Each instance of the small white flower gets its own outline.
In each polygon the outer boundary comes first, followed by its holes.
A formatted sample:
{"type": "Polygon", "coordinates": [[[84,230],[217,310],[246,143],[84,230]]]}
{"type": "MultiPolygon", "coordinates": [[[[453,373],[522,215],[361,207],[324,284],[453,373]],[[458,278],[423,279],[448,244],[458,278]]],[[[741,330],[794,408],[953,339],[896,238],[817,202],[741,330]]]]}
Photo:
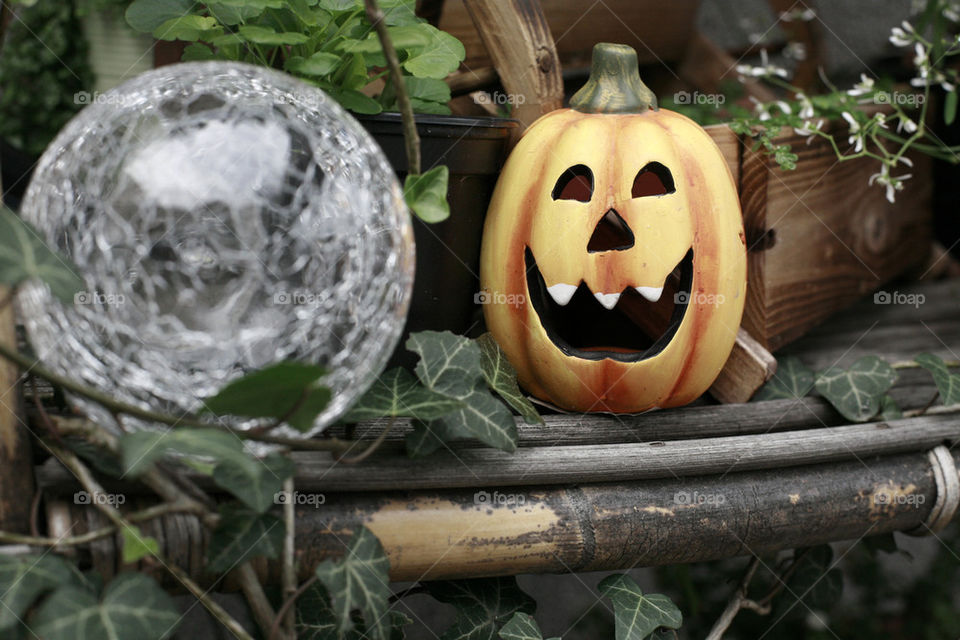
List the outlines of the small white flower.
{"type": "Polygon", "coordinates": [[[915,45],[915,54],[913,62],[920,72],[922,77],[926,77],[929,65],[928,56],[928,52],[922,43],[918,42],[915,45]]]}
{"type": "Polygon", "coordinates": [[[777,76],[787,78],[789,74],[786,69],[770,64],[767,52],[764,48],[760,50],[761,59],[761,66],[739,65],[736,68],[737,73],[750,77],[770,77],[777,76]]]}
{"type": "Polygon", "coordinates": [[[848,122],[849,126],[850,135],[848,139],[849,144],[854,146],[854,152],[858,153],[862,151],[864,146],[864,136],[859,123],[850,113],[845,111],[840,115],[848,122]]]}
{"type": "Polygon", "coordinates": [[[847,91],[847,94],[851,96],[858,96],[867,94],[873,92],[875,87],[875,80],[866,76],[865,74],[861,73],[861,82],[855,84],[853,88],[847,91]]]}
{"type": "Polygon", "coordinates": [[[804,123],[802,128],[794,128],[794,132],[798,135],[808,137],[807,144],[812,142],[814,133],[819,132],[825,121],[822,119],[818,119],[815,123],[811,120],[806,120],[804,123]]]}
{"type": "Polygon", "coordinates": [[[953,22],[960,22],[960,11],[955,7],[947,6],[942,11],[942,15],[949,20],[953,22]]]}
{"type": "Polygon", "coordinates": [[[769,112],[769,107],[755,98],[754,96],[749,96],[750,101],[754,103],[754,111],[760,121],[765,121],[770,120],[772,116],[769,112]]]}
{"type": "Polygon", "coordinates": [[[815,112],[812,102],[803,92],[796,94],[796,100],[798,101],[800,108],[798,112],[799,117],[805,120],[812,118],[815,112]]]}
{"type": "Polygon", "coordinates": [[[786,101],[779,100],[774,103],[784,114],[790,114],[792,113],[790,105],[786,101]]]}
{"type": "Polygon", "coordinates": [[[891,203],[895,203],[895,195],[897,191],[903,190],[903,181],[911,178],[913,174],[906,174],[899,176],[890,176],[889,171],[889,165],[883,164],[879,173],[871,175],[868,181],[869,185],[877,184],[886,188],[886,199],[891,203]]]}
{"type": "Polygon", "coordinates": [[[891,34],[888,40],[894,45],[900,47],[910,46],[915,40],[915,32],[912,26],[907,21],[903,21],[902,27],[895,27],[891,30],[891,34]]]}
{"type": "Polygon", "coordinates": [[[913,167],[913,163],[911,159],[905,156],[901,156],[898,158],[898,162],[902,163],[908,166],[909,167],[913,167]]]}
{"type": "Polygon", "coordinates": [[[898,134],[901,130],[905,130],[909,135],[917,131],[918,125],[911,119],[905,115],[901,115],[897,128],[898,134]]]}

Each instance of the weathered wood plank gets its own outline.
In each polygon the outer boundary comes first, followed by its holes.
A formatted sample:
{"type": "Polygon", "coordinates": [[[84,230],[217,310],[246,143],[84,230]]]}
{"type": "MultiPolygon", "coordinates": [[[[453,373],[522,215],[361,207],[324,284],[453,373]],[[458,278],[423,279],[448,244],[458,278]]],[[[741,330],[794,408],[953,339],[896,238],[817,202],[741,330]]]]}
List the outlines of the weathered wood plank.
{"type": "Polygon", "coordinates": [[[464,4],[492,60],[507,93],[514,97],[512,116],[528,126],[541,116],[562,106],[564,92],[559,59],[549,27],[537,0],[464,0],[464,4]]]}
{"type": "Polygon", "coordinates": [[[710,395],[718,401],[724,403],[746,403],[754,393],[774,375],[777,365],[776,359],[741,327],[738,332],[734,347],[722,371],[709,390],[710,395]]]}
{"type": "Polygon", "coordinates": [[[428,462],[407,459],[390,452],[375,454],[361,465],[343,465],[326,456],[304,453],[293,454],[297,467],[297,485],[305,490],[344,491],[465,487],[482,487],[603,482],[688,476],[791,466],[927,449],[948,440],[960,439],[955,416],[920,417],[892,422],[689,440],[522,448],[511,454],[485,448],[453,448],[432,454],[428,462]]]}

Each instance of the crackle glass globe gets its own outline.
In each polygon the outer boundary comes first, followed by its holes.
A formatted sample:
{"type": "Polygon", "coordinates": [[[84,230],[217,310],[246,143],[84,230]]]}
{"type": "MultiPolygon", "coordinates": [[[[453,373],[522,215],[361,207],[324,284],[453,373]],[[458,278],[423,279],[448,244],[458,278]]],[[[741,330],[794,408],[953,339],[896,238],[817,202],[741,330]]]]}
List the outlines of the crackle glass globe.
{"type": "MultiPolygon", "coordinates": [[[[86,286],[70,306],[55,300],[45,285],[31,284],[17,298],[35,354],[52,369],[133,404],[178,415],[201,408],[201,401],[238,376],[278,361],[294,360],[324,365],[329,372],[322,381],[334,391],[331,402],[313,424],[312,435],[337,419],[367,389],[385,365],[402,331],[413,279],[414,249],[410,222],[395,175],[379,147],[352,117],[320,90],[276,71],[242,64],[207,62],[164,66],[99,96],[68,124],[42,156],[22,206],[22,217],[37,227],[47,243],[76,262],[86,286]]],[[[78,397],[72,401],[91,417],[116,428],[111,415],[78,397]]]]}

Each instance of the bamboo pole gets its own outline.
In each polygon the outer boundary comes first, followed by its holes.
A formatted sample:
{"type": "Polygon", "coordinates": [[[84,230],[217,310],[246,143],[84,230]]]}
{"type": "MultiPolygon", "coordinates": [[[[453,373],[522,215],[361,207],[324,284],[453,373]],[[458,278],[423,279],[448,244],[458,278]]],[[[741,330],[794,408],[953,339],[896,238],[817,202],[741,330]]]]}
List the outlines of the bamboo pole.
{"type": "MultiPolygon", "coordinates": [[[[574,486],[508,487],[433,491],[325,494],[310,504],[297,505],[296,521],[300,579],[306,579],[318,562],[343,553],[343,542],[360,523],[377,534],[391,561],[391,579],[399,581],[474,577],[539,572],[619,570],[640,566],[695,562],[786,549],[916,528],[924,522],[936,500],[936,485],[926,453],[916,453],[846,462],[679,479],[671,478],[574,486]]],[[[100,517],[88,507],[70,505],[76,519],[87,523],[84,513],[100,517]]],[[[274,562],[265,571],[270,582],[279,583],[280,567],[274,562]]],[[[184,543],[168,535],[163,544],[176,546],[184,543]]]]}

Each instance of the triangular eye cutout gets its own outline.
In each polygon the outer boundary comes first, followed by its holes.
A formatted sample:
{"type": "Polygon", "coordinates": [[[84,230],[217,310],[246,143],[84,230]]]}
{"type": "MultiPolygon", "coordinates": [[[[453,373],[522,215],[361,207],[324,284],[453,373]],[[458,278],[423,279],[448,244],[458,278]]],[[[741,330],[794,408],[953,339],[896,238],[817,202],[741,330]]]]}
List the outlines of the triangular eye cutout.
{"type": "Polygon", "coordinates": [[[614,209],[610,209],[598,223],[588,243],[587,249],[589,253],[624,250],[634,247],[635,239],[634,234],[625,221],[614,209]]]}
{"type": "Polygon", "coordinates": [[[576,200],[582,202],[589,202],[592,196],[593,188],[593,177],[592,172],[587,166],[580,164],[568,168],[558,179],[552,192],[552,199],[557,200],[576,200]]]}
{"type": "Polygon", "coordinates": [[[642,168],[635,178],[632,189],[632,198],[663,195],[676,192],[671,171],[659,162],[650,162],[642,168]]]}

